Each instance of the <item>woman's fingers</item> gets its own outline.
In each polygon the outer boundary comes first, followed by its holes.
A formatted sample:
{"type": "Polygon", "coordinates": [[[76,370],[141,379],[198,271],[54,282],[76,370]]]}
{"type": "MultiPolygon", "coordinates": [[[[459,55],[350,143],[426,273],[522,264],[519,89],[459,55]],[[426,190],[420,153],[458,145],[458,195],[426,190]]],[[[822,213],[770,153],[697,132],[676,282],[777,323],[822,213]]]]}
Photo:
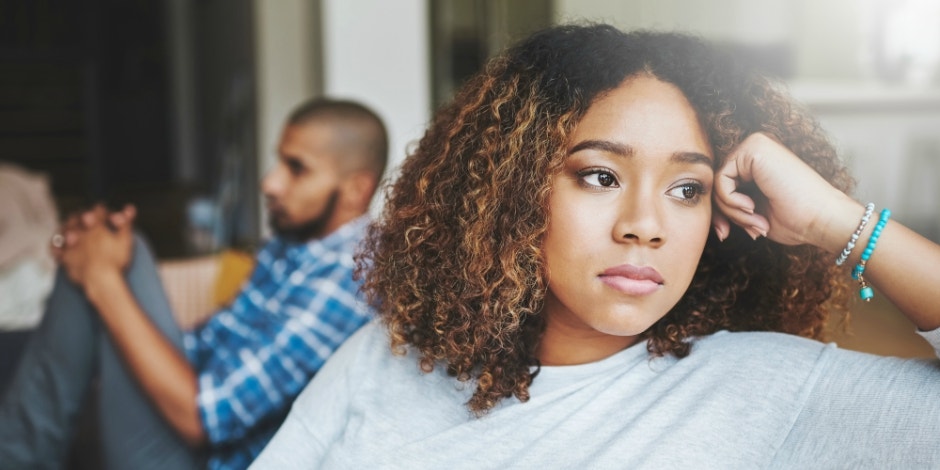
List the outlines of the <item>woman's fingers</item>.
{"type": "Polygon", "coordinates": [[[737,155],[731,155],[722,167],[716,174],[714,199],[717,207],[723,216],[743,229],[754,239],[760,236],[766,236],[769,229],[769,222],[764,216],[757,212],[757,202],[754,197],[759,194],[753,183],[753,176],[751,172],[751,163],[744,161],[737,155]]]}
{"type": "Polygon", "coordinates": [[[716,208],[712,213],[712,224],[718,239],[723,242],[730,234],[730,222],[726,216],[720,211],[722,210],[716,208]]]}
{"type": "Polygon", "coordinates": [[[831,205],[847,197],[832,186],[802,159],[776,140],[761,133],[755,133],[745,139],[728,156],[721,168],[716,172],[714,198],[716,206],[735,224],[739,225],[753,237],[764,236],[777,242],[789,245],[821,243],[819,234],[813,231],[825,226],[831,217],[831,205]]]}

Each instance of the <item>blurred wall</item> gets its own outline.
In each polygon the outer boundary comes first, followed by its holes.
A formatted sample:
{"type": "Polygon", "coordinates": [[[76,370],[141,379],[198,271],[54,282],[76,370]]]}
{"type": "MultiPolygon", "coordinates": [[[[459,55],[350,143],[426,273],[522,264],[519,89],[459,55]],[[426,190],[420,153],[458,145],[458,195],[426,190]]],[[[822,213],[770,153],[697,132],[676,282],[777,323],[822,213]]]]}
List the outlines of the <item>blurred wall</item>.
{"type": "Polygon", "coordinates": [[[422,135],[430,114],[430,80],[428,26],[428,6],[426,0],[322,0],[324,92],[328,95],[361,100],[374,108],[387,123],[390,141],[390,156],[389,169],[393,171],[404,158],[407,146],[422,135]]]}
{"type": "MultiPolygon", "coordinates": [[[[318,93],[318,76],[316,60],[319,56],[319,44],[315,33],[318,29],[316,3],[308,0],[288,0],[268,1],[262,0],[255,2],[255,24],[257,76],[257,113],[256,120],[258,139],[257,149],[259,178],[268,170],[276,159],[277,144],[285,118],[292,108],[302,101],[318,93]]],[[[260,210],[264,213],[263,204],[259,204],[260,210]]]]}
{"type": "Polygon", "coordinates": [[[680,30],[696,33],[714,40],[733,40],[746,38],[758,42],[770,42],[785,41],[790,38],[798,2],[791,0],[719,0],[701,1],[679,0],[555,0],[556,21],[596,20],[608,22],[626,30],[641,28],[680,30]]]}
{"type": "Polygon", "coordinates": [[[734,42],[751,46],[783,45],[791,52],[793,61],[791,78],[822,80],[852,80],[869,79],[892,71],[876,70],[879,65],[877,55],[898,48],[907,48],[898,59],[902,61],[917,62],[924,59],[936,61],[940,50],[940,3],[935,0],[713,0],[709,1],[683,0],[554,0],[555,19],[560,22],[583,19],[607,21],[624,29],[646,28],[690,31],[713,41],[734,42]],[[884,43],[886,29],[892,29],[895,37],[884,43]]]}

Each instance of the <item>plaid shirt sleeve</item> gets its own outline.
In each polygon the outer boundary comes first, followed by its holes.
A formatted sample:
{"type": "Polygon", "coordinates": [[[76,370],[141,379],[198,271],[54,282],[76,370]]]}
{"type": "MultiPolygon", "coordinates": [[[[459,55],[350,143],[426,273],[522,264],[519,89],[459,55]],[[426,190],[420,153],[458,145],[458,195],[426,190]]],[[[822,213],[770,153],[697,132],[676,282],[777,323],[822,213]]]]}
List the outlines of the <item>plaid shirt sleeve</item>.
{"type": "Polygon", "coordinates": [[[371,318],[370,311],[358,294],[360,284],[351,277],[354,266],[352,254],[355,244],[351,241],[331,250],[320,243],[313,248],[285,256],[283,244],[271,243],[258,255],[258,265],[249,282],[229,308],[221,311],[193,335],[194,345],[189,351],[198,374],[199,390],[197,401],[208,438],[215,445],[242,441],[254,430],[281,421],[295,398],[332,353],[353,333],[371,318]]]}

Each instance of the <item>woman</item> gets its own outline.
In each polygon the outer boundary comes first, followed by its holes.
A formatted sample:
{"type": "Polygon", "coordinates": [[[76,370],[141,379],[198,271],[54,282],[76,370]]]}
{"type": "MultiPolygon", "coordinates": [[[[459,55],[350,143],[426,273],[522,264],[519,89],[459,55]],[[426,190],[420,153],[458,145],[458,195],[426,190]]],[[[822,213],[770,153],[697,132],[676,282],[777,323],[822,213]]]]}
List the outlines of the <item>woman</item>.
{"type": "Polygon", "coordinates": [[[299,398],[285,424],[252,468],[615,468],[695,466],[728,468],[868,466],[920,467],[940,464],[940,371],[933,362],[873,357],[816,342],[830,313],[844,310],[845,300],[873,284],[915,322],[936,349],[940,344],[939,247],[844,195],[853,183],[816,124],[770,82],[738,67],[693,38],[669,34],[620,32],[606,25],[557,27],[532,36],[494,61],[439,113],[389,193],[383,220],[374,227],[362,261],[371,267],[365,282],[381,318],[346,343],[299,398]],[[850,278],[850,266],[863,265],[859,281],[850,278]]]}

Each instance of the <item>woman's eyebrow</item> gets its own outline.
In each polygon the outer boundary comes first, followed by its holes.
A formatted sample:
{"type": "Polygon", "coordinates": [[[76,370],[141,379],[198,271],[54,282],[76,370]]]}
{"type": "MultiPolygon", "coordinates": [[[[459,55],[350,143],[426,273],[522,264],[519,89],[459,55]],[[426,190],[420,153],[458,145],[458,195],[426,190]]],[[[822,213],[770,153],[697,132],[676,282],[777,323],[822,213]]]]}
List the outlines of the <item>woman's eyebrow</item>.
{"type": "Polygon", "coordinates": [[[703,164],[712,167],[713,163],[713,159],[710,157],[704,154],[696,152],[674,152],[670,158],[671,161],[676,163],[703,164]]]}
{"type": "Polygon", "coordinates": [[[580,151],[590,149],[603,151],[625,157],[633,156],[635,152],[633,148],[625,144],[603,140],[595,140],[591,139],[580,142],[571,148],[569,155],[576,153],[580,151]]]}
{"type": "MultiPolygon", "coordinates": [[[[627,144],[604,140],[590,139],[578,143],[571,148],[569,155],[576,153],[583,150],[597,150],[625,157],[632,157],[635,153],[635,149],[627,144]]],[[[671,154],[670,161],[677,163],[702,164],[712,167],[714,159],[702,153],[690,151],[678,151],[671,154]]]]}

